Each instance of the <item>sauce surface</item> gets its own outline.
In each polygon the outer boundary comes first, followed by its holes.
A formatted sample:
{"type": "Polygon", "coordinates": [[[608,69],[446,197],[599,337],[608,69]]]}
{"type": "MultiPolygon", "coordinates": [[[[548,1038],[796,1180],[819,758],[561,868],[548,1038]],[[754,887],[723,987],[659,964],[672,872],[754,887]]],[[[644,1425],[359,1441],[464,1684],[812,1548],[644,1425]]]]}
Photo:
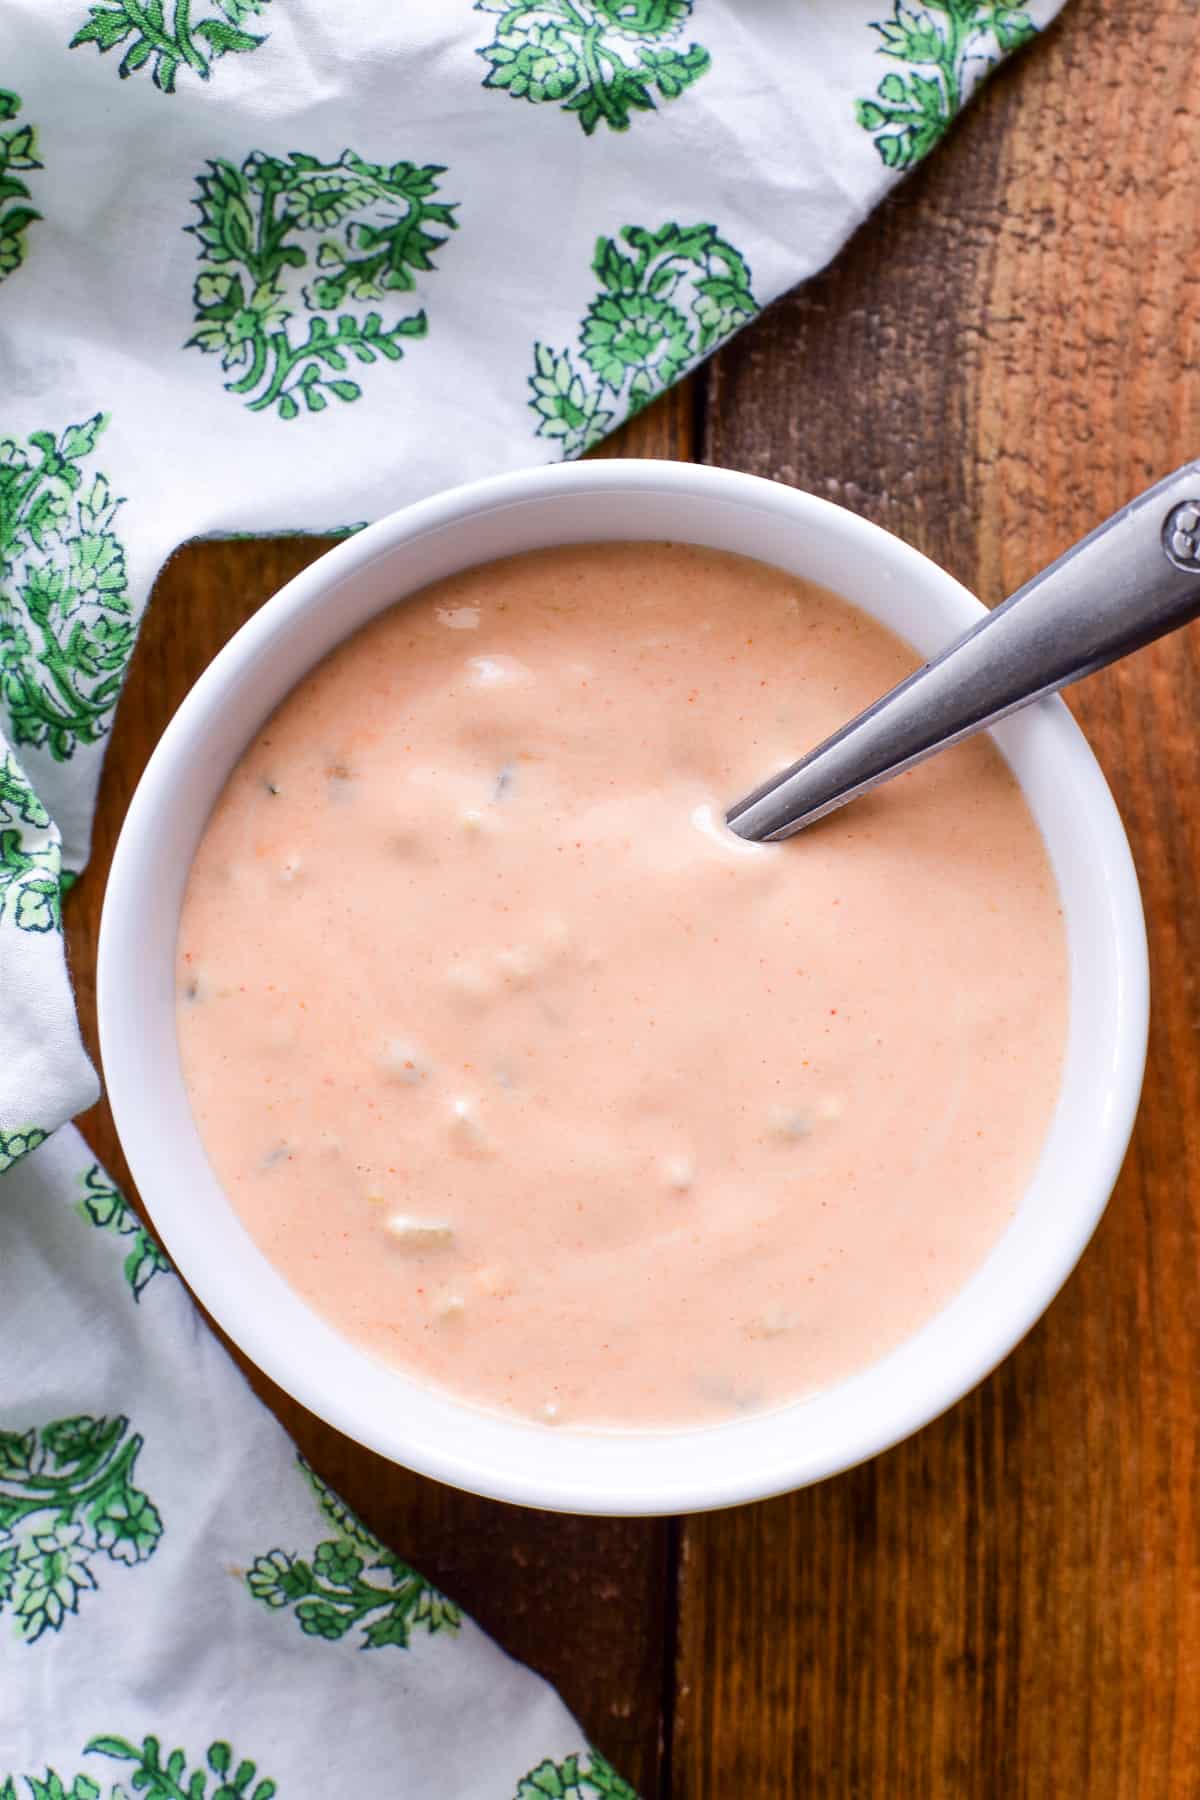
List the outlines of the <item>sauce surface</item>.
{"type": "Polygon", "coordinates": [[[603,544],[544,551],[477,568],[426,590],[370,624],[294,690],[247,751],[213,812],[190,876],[179,934],[179,1042],[194,1115],[217,1177],[262,1250],[311,1306],[371,1352],[479,1404],[531,1418],[587,1426],[694,1424],[780,1404],[831,1384],[893,1348],[953,1296],[1003,1231],[1032,1172],[1056,1102],[1067,1024],[1067,961],[1059,899],[1041,840],[1010,772],[988,741],[960,745],[785,845],[748,846],[723,827],[724,808],[909,673],[917,658],[882,627],[836,597],[763,564],[676,544],[603,544]]]}

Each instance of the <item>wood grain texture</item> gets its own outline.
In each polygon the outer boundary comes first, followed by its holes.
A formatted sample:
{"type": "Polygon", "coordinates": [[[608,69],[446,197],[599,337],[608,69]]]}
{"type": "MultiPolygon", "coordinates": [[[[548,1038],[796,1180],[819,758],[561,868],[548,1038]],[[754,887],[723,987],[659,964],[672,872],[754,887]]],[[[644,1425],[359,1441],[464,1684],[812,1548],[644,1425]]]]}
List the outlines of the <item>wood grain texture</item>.
{"type": "MultiPolygon", "coordinates": [[[[951,1800],[1055,1796],[1155,1800],[1200,1794],[1200,1548],[1198,1544],[1196,1390],[1200,1343],[1200,991],[1200,747],[1200,651],[1194,630],[1084,684],[1072,700],[1117,793],[1144,883],[1156,1003],[1144,1106],[1122,1181],[1094,1244],[1044,1321],[990,1381],[916,1439],[844,1478],[766,1505],[690,1521],[683,1528],[672,1794],[684,1800],[873,1796],[951,1800]]],[[[1072,0],[1058,26],[980,99],[951,141],[867,226],[831,271],[782,304],[720,357],[708,379],[706,456],[787,480],[843,501],[914,542],[991,601],[1001,597],[1150,480],[1200,452],[1200,375],[1194,361],[1200,259],[1189,176],[1200,152],[1195,5],[1072,0]]]]}
{"type": "MultiPolygon", "coordinates": [[[[251,1384],[282,1421],[306,1456],[390,1546],[411,1559],[512,1652],[553,1681],[596,1745],[652,1800],[659,1795],[666,1685],[672,1679],[667,1643],[673,1556],[670,1526],[657,1521],[585,1520],[478,1500],[398,1468],[354,1444],[294,1402],[238,1356],[251,1384]]],[[[95,1056],[95,948],[104,886],[121,820],[145,762],[181,698],[226,640],[279,587],[328,547],[331,541],[313,538],[190,544],[174,555],[159,579],[136,649],[104,770],[89,868],[66,902],[68,941],[85,1037],[95,1056]]],[[[690,456],[693,392],[685,383],[604,446],[607,454],[690,456]]],[[[137,1200],[104,1100],[79,1122],[95,1151],[137,1200]]]]}

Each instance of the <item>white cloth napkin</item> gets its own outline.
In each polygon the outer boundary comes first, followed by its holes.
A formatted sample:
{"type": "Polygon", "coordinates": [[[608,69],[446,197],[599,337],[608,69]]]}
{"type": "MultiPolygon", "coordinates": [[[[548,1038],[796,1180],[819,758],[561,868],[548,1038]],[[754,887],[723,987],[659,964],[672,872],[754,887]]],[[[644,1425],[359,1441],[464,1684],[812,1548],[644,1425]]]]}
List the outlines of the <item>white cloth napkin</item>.
{"type": "Polygon", "coordinates": [[[84,862],[101,758],[141,612],[165,555],[199,534],[345,529],[466,477],[580,453],[833,253],[892,180],[931,148],[982,75],[1049,21],[1056,0],[803,0],[766,7],[716,0],[187,0],[0,0],[0,1172],[0,1672],[0,1800],[93,1800],[136,1792],[155,1800],[306,1800],[315,1793],[571,1800],[631,1794],[542,1682],[513,1664],[356,1521],[297,1456],[197,1319],[180,1284],[68,1122],[97,1092],[75,1022],[59,921],[61,893],[84,862]]]}

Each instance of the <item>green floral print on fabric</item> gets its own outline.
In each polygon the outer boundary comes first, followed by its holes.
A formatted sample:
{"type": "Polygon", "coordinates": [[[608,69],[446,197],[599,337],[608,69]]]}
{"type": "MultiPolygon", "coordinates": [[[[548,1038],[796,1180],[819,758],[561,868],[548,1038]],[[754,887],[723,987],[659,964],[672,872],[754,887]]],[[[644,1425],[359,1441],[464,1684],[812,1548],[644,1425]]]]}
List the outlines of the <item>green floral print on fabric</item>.
{"type": "MultiPolygon", "coordinates": [[[[259,1779],[256,1763],[237,1759],[229,1743],[219,1739],[208,1747],[204,1765],[191,1767],[185,1750],[177,1748],[164,1757],[159,1738],[147,1735],[139,1745],[120,1735],[104,1734],[91,1739],[83,1754],[106,1757],[131,1765],[130,1787],[145,1800],[274,1800],[280,1791],[273,1779],[259,1779]]],[[[559,1763],[547,1759],[520,1781],[513,1800],[638,1800],[635,1790],[616,1773],[603,1757],[594,1751],[584,1757],[572,1756],[559,1763]]],[[[78,1774],[69,1785],[51,1769],[43,1775],[8,1776],[0,1785],[0,1800],[126,1800],[126,1790],[117,1784],[105,1789],[88,1774],[78,1774]]]]}
{"type": "Polygon", "coordinates": [[[257,1557],[245,1576],[247,1585],[254,1598],[272,1608],[293,1607],[303,1633],[335,1642],[362,1624],[361,1648],[407,1647],[414,1628],[433,1634],[443,1630],[457,1631],[462,1620],[459,1610],[409,1566],[382,1545],[300,1457],[298,1461],[323,1513],[340,1535],[319,1543],[309,1559],[277,1548],[257,1557]],[[366,1577],[378,1574],[384,1579],[373,1582],[366,1577]]]}
{"type": "MultiPolygon", "coordinates": [[[[0,1785],[0,1800],[43,1800],[101,1800],[101,1789],[99,1784],[86,1775],[78,1775],[68,1784],[50,1768],[41,1777],[30,1774],[20,1776],[9,1775],[0,1785]],[[16,1785],[22,1782],[22,1790],[16,1785]]],[[[121,1800],[115,1791],[110,1800],[121,1800]]]]}
{"type": "Polygon", "coordinates": [[[6,712],[11,743],[42,748],[63,762],[80,746],[100,742],[108,732],[136,633],[128,594],[124,549],[113,527],[122,499],[113,496],[106,477],[87,468],[108,417],[100,413],[61,432],[36,431],[24,443],[0,436],[0,729],[6,712]]]}
{"type": "Polygon", "coordinates": [[[274,410],[284,421],[324,410],[330,397],[346,402],[359,400],[362,389],[345,373],[351,366],[401,360],[403,340],[425,337],[429,326],[423,310],[386,318],[371,305],[415,290],[418,277],[434,270],[433,254],[456,226],[454,205],[435,200],[442,165],[371,164],[349,150],[331,164],[295,151],[285,160],[254,152],[238,167],[226,160],[213,160],[198,179],[200,222],[185,228],[199,238],[202,267],[193,289],[197,329],[186,345],[218,357],[230,378],[224,385],[254,412],[274,410]]]}
{"type": "MultiPolygon", "coordinates": [[[[155,1736],[146,1736],[139,1745],[121,1736],[105,1734],[91,1739],[85,1751],[133,1764],[129,1783],[142,1800],[271,1800],[279,1792],[275,1780],[258,1777],[257,1765],[251,1760],[237,1759],[229,1743],[219,1739],[208,1746],[204,1766],[188,1767],[189,1759],[183,1748],[173,1749],[164,1759],[160,1742],[155,1736]]],[[[124,1788],[114,1788],[110,1800],[123,1800],[124,1788]]]]}
{"type": "Polygon", "coordinates": [[[518,1785],[514,1800],[638,1800],[635,1790],[594,1750],[583,1758],[573,1755],[558,1764],[548,1759],[527,1774],[518,1785]]]}
{"type": "Polygon", "coordinates": [[[704,46],[672,43],[690,19],[694,0],[476,0],[476,10],[497,15],[492,42],[477,52],[490,66],[483,85],[532,103],[551,103],[574,115],[589,136],[602,119],[613,130],[627,130],[634,112],[656,110],[656,99],[675,100],[710,68],[711,58],[704,46]]]}
{"type": "MultiPolygon", "coordinates": [[[[8,131],[0,130],[0,283],[19,267],[25,256],[25,231],[42,216],[28,203],[32,197],[29,187],[21,178],[22,173],[43,169],[36,157],[36,133],[31,125],[25,124],[8,131]]],[[[0,124],[15,120],[22,105],[19,95],[0,87],[0,124]]]]}
{"type": "MultiPolygon", "coordinates": [[[[43,933],[61,928],[61,843],[57,830],[14,757],[0,742],[0,927],[10,923],[20,930],[43,933]]],[[[3,1134],[0,1134],[0,1171],[4,1169],[3,1134]]]]}
{"type": "Polygon", "coordinates": [[[171,1272],[172,1265],[134,1210],[108,1178],[99,1164],[95,1164],[82,1176],[83,1196],[76,1209],[80,1216],[96,1227],[126,1241],[129,1247],[123,1263],[124,1276],[135,1301],[139,1301],[153,1277],[157,1274],[171,1272]]]}
{"type": "Polygon", "coordinates": [[[878,53],[910,66],[907,74],[890,73],[880,82],[875,99],[857,102],[857,123],[875,135],[876,148],[887,167],[906,170],[922,159],[944,134],[972,89],[973,81],[1002,57],[1037,35],[1037,27],[1026,11],[1028,0],[925,0],[920,6],[895,0],[891,19],[872,24],[882,39],[878,53]]]}
{"type": "MultiPolygon", "coordinates": [[[[252,1761],[236,1759],[229,1743],[221,1739],[209,1745],[203,1766],[188,1768],[188,1757],[182,1749],[172,1750],[164,1760],[159,1739],[148,1734],[139,1745],[120,1735],[104,1734],[91,1739],[82,1753],[131,1763],[130,1788],[144,1800],[272,1800],[279,1790],[272,1779],[257,1779],[257,1766],[252,1761]]],[[[44,1775],[9,1775],[0,1785],[0,1800],[129,1800],[129,1790],[119,1783],[105,1784],[86,1774],[78,1774],[70,1784],[48,1768],[44,1775]]]]}
{"type": "Polygon", "coordinates": [[[4,1173],[26,1155],[46,1141],[49,1134],[39,1127],[26,1127],[22,1129],[7,1131],[0,1129],[0,1174],[4,1173]]]}
{"type": "Polygon", "coordinates": [[[620,234],[632,254],[626,254],[615,239],[599,237],[592,266],[601,287],[580,325],[578,368],[570,352],[536,343],[531,405],[538,418],[537,435],[559,440],[564,459],[580,454],[599,440],[620,417],[633,415],[754,315],[758,307],[751,288],[751,271],[742,256],[710,223],[684,226],[669,222],[655,231],[631,225],[620,234]]]}
{"type": "Polygon", "coordinates": [[[122,81],[149,65],[153,83],[161,92],[174,93],[178,75],[187,69],[202,80],[209,80],[213,62],[228,54],[256,50],[266,38],[244,28],[262,14],[271,0],[207,0],[204,17],[192,19],[194,0],[172,0],[169,18],[162,0],[92,0],[87,20],[71,41],[71,49],[94,43],[101,55],[123,46],[118,72],[122,81]]]}
{"type": "Polygon", "coordinates": [[[0,1613],[9,1608],[18,1638],[32,1645],[48,1630],[59,1631],[68,1615],[77,1613],[81,1596],[99,1586],[93,1566],[100,1557],[132,1567],[151,1557],[163,1530],[159,1513],[148,1496],[133,1484],[133,1473],[144,1439],[129,1432],[129,1419],[82,1416],[57,1420],[39,1429],[0,1431],[0,1613]]]}

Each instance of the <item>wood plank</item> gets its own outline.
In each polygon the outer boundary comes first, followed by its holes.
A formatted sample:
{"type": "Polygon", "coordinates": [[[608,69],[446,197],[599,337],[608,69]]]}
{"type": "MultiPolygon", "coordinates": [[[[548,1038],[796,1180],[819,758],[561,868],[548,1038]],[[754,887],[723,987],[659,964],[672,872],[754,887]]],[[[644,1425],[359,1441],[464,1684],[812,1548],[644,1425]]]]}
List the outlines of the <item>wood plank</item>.
{"type": "MultiPolygon", "coordinates": [[[[1099,1235],[1048,1316],[996,1375],[913,1441],[850,1475],[780,1501],[685,1522],[682,1565],[672,1792],[680,1800],[853,1796],[1078,1796],[1147,1800],[1200,1793],[1200,1592],[1195,1381],[1200,1343],[1200,990],[1199,646],[1193,631],[1085,684],[1073,701],[1116,791],[1143,876],[1156,1001],[1146,1095],[1132,1153],[1099,1235]]],[[[706,456],[828,494],[905,536],[995,601],[1151,479],[1197,453],[1196,297],[1200,266],[1191,177],[1200,147],[1193,5],[1074,0],[1043,44],[995,81],[945,148],[869,223],[831,271],[779,306],[721,357],[711,377],[706,456]]]]}
{"type": "MultiPolygon", "coordinates": [[[[656,1521],[586,1520],[481,1501],[409,1473],[358,1447],[297,1405],[238,1357],[252,1383],[313,1463],[389,1544],[419,1565],[510,1651],[552,1680],[596,1743],[649,1800],[659,1794],[664,1682],[671,1672],[664,1639],[673,1579],[670,1528],[656,1521]]],[[[103,889],[121,819],[149,753],[184,694],[224,642],[274,591],[330,545],[316,538],[189,544],[172,558],[158,582],[131,666],[103,776],[90,866],[67,902],[67,931],[85,1036],[95,1054],[95,953],[103,889]]],[[[689,456],[693,399],[686,383],[633,422],[604,449],[607,454],[689,456]]],[[[79,1122],[98,1154],[136,1199],[104,1100],[79,1122]]]]}

